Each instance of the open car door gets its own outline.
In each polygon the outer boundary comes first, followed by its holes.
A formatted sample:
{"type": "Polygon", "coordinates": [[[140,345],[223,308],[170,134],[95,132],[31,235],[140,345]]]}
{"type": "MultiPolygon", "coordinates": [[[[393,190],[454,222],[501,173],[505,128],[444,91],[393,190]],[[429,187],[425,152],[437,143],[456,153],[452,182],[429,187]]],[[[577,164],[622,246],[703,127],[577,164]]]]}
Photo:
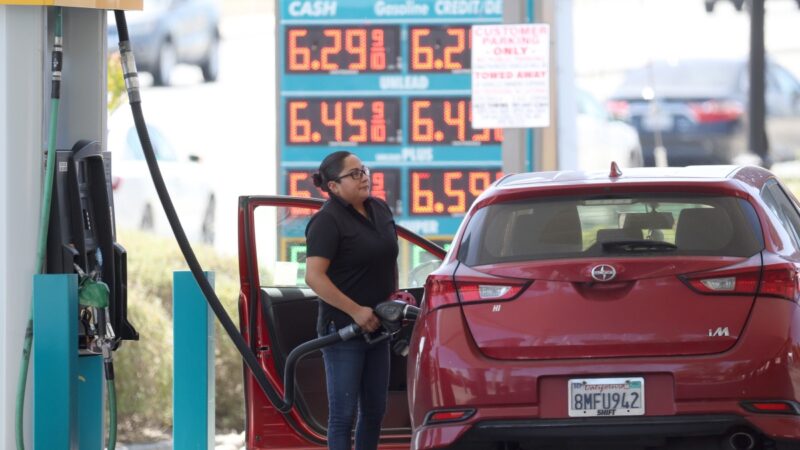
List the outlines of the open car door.
{"type": "MultiPolygon", "coordinates": [[[[282,396],[284,392],[283,374],[286,357],[298,345],[316,338],[316,322],[319,298],[305,283],[305,228],[312,214],[325,203],[321,199],[280,196],[242,196],[239,202],[240,330],[261,364],[273,386],[282,396]]],[[[262,391],[249,370],[244,369],[244,380],[246,416],[246,443],[248,449],[325,448],[328,413],[324,365],[321,352],[315,352],[300,360],[296,366],[294,408],[285,415],[276,410],[262,391]]],[[[412,295],[419,304],[427,275],[439,266],[445,254],[445,249],[397,225],[399,250],[398,260],[400,289],[412,295]]],[[[406,358],[393,351],[387,409],[381,432],[381,448],[408,448],[411,433],[406,388],[406,358]]],[[[410,329],[400,333],[395,339],[399,342],[410,329]]]]}

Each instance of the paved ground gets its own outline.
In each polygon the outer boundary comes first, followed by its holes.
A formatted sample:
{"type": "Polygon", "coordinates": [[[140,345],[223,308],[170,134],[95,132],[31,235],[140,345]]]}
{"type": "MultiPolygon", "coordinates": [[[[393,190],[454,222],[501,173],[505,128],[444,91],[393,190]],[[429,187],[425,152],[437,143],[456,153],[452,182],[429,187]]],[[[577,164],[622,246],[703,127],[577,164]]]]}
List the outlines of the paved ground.
{"type": "MultiPolygon", "coordinates": [[[[237,434],[217,435],[215,439],[215,450],[244,450],[244,432],[237,434]]],[[[169,440],[160,442],[144,444],[118,444],[116,447],[117,450],[173,450],[173,442],[169,440]]]]}

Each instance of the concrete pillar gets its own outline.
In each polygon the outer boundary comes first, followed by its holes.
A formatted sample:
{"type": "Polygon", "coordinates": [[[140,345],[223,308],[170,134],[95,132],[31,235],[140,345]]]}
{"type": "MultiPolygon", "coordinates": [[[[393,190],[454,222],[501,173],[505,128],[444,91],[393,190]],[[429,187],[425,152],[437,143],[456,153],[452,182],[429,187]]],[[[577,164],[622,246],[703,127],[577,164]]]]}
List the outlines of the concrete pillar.
{"type": "MultiPolygon", "coordinates": [[[[44,92],[46,79],[45,74],[50,65],[46,63],[47,11],[45,7],[17,6],[0,6],[0,448],[15,449],[15,402],[21,353],[26,324],[31,312],[32,282],[34,271],[43,161],[43,151],[46,147],[44,92]]],[[[25,432],[27,446],[32,448],[31,376],[29,371],[26,399],[25,432]]]]}
{"type": "Polygon", "coordinates": [[[577,130],[577,106],[574,63],[572,14],[573,0],[560,0],[552,2],[553,10],[552,32],[551,41],[553,59],[552,76],[555,81],[553,84],[556,90],[551,102],[551,116],[555,118],[557,138],[558,166],[559,170],[575,169],[578,165],[577,130]]]}
{"type": "MultiPolygon", "coordinates": [[[[40,6],[0,5],[0,448],[15,448],[15,401],[21,352],[26,323],[30,315],[38,226],[50,104],[50,58],[54,28],[53,9],[40,6]]],[[[64,60],[57,148],[69,148],[79,139],[105,140],[106,127],[105,11],[80,8],[64,8],[64,60]]],[[[26,447],[31,449],[31,370],[29,370],[25,413],[26,447]]]]}

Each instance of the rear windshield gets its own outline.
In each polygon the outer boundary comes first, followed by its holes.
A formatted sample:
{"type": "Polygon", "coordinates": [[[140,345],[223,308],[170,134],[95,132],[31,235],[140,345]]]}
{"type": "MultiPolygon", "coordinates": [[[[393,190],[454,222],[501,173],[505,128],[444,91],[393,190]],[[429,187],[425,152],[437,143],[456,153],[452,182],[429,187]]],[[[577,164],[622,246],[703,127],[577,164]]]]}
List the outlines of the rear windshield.
{"type": "Polygon", "coordinates": [[[470,266],[516,261],[607,256],[727,256],[746,257],[754,255],[763,248],[760,225],[752,206],[744,200],[725,196],[664,196],[642,195],[596,199],[538,199],[494,204],[477,211],[468,225],[458,255],[460,261],[470,266]]]}

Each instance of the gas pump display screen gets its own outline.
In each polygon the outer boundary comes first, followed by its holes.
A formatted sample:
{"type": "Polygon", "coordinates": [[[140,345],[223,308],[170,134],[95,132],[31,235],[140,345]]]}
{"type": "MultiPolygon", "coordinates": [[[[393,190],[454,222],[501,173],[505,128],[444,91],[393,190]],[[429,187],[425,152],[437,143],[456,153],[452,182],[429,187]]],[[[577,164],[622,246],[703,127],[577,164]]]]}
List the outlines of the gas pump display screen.
{"type": "Polygon", "coordinates": [[[493,182],[502,176],[502,170],[498,167],[486,170],[466,168],[438,169],[413,169],[408,172],[410,180],[408,197],[410,208],[409,215],[459,215],[464,214],[477,197],[493,182]]]}
{"type": "Polygon", "coordinates": [[[411,97],[409,101],[409,143],[414,144],[443,144],[448,145],[460,143],[465,143],[473,145],[494,144],[502,144],[503,136],[502,129],[476,129],[472,128],[471,103],[469,97],[447,98],[417,98],[411,97]]]}
{"type": "Polygon", "coordinates": [[[285,39],[285,67],[289,73],[313,73],[339,71],[374,72],[395,72],[399,70],[400,26],[386,26],[294,26],[286,28],[285,39]]]}
{"type": "Polygon", "coordinates": [[[471,26],[462,25],[460,26],[415,26],[409,27],[409,49],[410,71],[415,72],[450,72],[457,70],[469,69],[471,65],[471,26]]]}
{"type": "Polygon", "coordinates": [[[314,98],[310,99],[291,99],[286,102],[287,145],[324,145],[345,143],[390,145],[399,143],[401,138],[400,119],[400,99],[396,98],[314,98]]]}
{"type": "MultiPolygon", "coordinates": [[[[371,195],[375,197],[383,199],[390,207],[392,211],[396,213],[400,189],[400,169],[390,169],[378,168],[370,170],[371,188],[371,195]]],[[[327,194],[314,186],[312,179],[312,174],[317,172],[315,169],[291,169],[286,172],[286,181],[285,192],[291,196],[321,198],[327,198],[327,194]]]]}

